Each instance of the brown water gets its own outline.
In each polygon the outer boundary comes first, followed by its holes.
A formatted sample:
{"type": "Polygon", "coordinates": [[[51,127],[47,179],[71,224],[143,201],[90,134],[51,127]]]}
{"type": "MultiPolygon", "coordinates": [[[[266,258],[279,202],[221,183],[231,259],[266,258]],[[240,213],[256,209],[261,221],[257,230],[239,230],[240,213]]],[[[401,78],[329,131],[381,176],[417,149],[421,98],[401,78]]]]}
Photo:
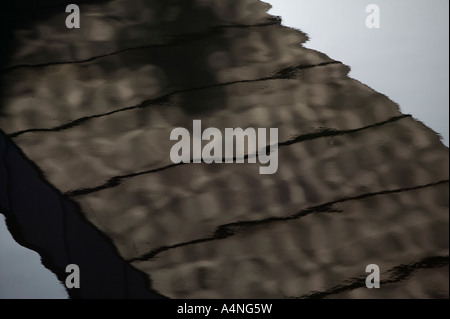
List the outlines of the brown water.
{"type": "Polygon", "coordinates": [[[182,298],[277,298],[300,297],[375,298],[448,298],[448,150],[433,131],[399,111],[398,106],[383,95],[347,76],[350,68],[322,53],[302,47],[307,35],[281,25],[279,20],[266,14],[269,6],[257,0],[158,1],[116,0],[81,5],[81,28],[69,30],[63,25],[66,15],[63,10],[31,21],[14,31],[15,46],[10,63],[3,74],[2,111],[6,116],[0,118],[0,127],[44,173],[46,178],[62,193],[79,204],[86,217],[113,241],[121,256],[152,279],[154,289],[166,296],[182,298]],[[175,127],[192,129],[192,119],[201,119],[203,127],[228,128],[242,127],[279,128],[278,171],[272,175],[259,175],[257,164],[198,164],[172,165],[169,154],[174,142],[168,138],[175,127]],[[367,264],[378,264],[381,270],[381,289],[367,289],[365,285],[367,264]]]}

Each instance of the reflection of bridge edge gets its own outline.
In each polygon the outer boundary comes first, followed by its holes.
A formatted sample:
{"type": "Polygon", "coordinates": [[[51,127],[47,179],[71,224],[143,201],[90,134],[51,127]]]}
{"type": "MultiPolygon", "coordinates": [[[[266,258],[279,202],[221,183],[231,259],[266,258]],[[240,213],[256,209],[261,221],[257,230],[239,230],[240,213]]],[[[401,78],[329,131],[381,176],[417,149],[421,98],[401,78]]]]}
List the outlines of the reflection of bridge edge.
{"type": "Polygon", "coordinates": [[[37,252],[41,256],[42,264],[56,274],[60,282],[64,283],[66,278],[65,267],[69,264],[75,263],[80,267],[81,279],[80,289],[67,289],[70,298],[161,298],[162,296],[148,289],[150,285],[148,277],[124,261],[109,238],[87,221],[79,209],[78,205],[59,192],[44,179],[42,173],[35,164],[28,160],[16,145],[1,133],[2,160],[0,167],[0,174],[2,182],[0,190],[0,210],[5,216],[6,223],[10,232],[18,243],[37,252]],[[59,215],[59,219],[52,218],[59,215]]]}

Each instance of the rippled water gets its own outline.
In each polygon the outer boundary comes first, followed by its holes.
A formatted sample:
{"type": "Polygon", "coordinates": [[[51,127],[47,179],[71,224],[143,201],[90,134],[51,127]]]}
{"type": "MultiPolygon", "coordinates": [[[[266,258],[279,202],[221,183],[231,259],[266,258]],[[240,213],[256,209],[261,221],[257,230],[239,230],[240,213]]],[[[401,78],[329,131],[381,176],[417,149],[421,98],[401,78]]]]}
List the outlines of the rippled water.
{"type": "Polygon", "coordinates": [[[24,152],[13,156],[29,158],[26,174],[3,165],[9,184],[5,182],[1,206],[27,244],[43,254],[45,263],[62,279],[64,275],[60,268],[68,262],[81,264],[92,277],[78,297],[104,296],[96,277],[102,271],[126,283],[114,285],[108,293],[127,291],[128,296],[142,296],[142,285],[149,283],[131,265],[152,279],[152,289],[164,296],[182,298],[242,298],[335,297],[339,298],[448,297],[448,150],[432,130],[399,111],[398,106],[383,95],[347,76],[349,67],[317,51],[302,47],[307,38],[302,32],[281,26],[279,20],[267,14],[269,6],[259,1],[173,1],[169,2],[116,0],[82,5],[82,27],[77,30],[64,29],[65,11],[30,21],[14,31],[15,47],[3,75],[1,129],[6,133],[4,159],[12,154],[10,140],[24,152]],[[169,155],[174,142],[168,138],[176,126],[192,130],[193,119],[201,119],[204,128],[279,128],[278,172],[261,176],[255,163],[173,165],[169,155]],[[366,265],[376,263],[382,271],[382,289],[366,289],[364,282],[366,265]],[[40,234],[47,226],[58,231],[40,234]],[[115,246],[110,246],[101,234],[106,235],[115,246]],[[37,168],[43,172],[38,183],[37,168]],[[118,258],[115,249],[126,262],[118,258]]]}

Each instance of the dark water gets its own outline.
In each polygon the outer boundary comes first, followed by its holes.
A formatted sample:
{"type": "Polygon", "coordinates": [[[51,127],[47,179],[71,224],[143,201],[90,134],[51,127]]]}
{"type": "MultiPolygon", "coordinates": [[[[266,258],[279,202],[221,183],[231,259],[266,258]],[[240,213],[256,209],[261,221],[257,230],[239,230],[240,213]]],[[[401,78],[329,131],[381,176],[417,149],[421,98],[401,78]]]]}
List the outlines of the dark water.
{"type": "Polygon", "coordinates": [[[73,297],[158,297],[157,293],[176,298],[317,298],[448,298],[448,151],[434,132],[404,113],[385,96],[348,77],[348,67],[319,52],[300,46],[307,38],[302,32],[280,26],[280,20],[267,15],[268,6],[259,1],[104,1],[81,5],[81,29],[65,29],[65,7],[53,2],[40,10],[28,9],[11,32],[13,41],[3,74],[1,126],[4,134],[1,207],[18,242],[39,252],[45,264],[63,281],[65,264],[75,263],[89,276],[81,290],[71,293],[73,297]],[[274,175],[259,175],[259,163],[173,164],[169,155],[174,142],[169,139],[172,129],[182,126],[192,133],[192,120],[201,119],[203,128],[278,128],[278,169],[274,175]],[[383,289],[365,288],[366,265],[375,263],[380,267],[383,289]],[[105,287],[105,278],[115,278],[105,287]]]}

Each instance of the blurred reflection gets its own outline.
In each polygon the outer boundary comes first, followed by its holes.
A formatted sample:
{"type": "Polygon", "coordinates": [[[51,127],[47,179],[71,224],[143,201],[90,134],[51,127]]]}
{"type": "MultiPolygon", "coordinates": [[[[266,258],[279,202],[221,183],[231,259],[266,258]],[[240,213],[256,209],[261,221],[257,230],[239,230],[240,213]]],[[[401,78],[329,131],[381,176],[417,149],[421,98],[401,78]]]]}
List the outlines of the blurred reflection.
{"type": "Polygon", "coordinates": [[[188,298],[259,298],[314,297],[314,291],[321,297],[448,297],[448,152],[435,133],[409,116],[401,114],[396,104],[363,84],[347,77],[348,67],[319,52],[301,47],[307,35],[280,25],[280,21],[267,14],[268,5],[257,0],[163,1],[116,0],[80,6],[82,15],[81,29],[69,31],[60,26],[65,15],[63,11],[15,30],[16,49],[2,78],[5,84],[2,98],[6,117],[0,119],[2,129],[44,173],[45,177],[62,193],[79,204],[86,218],[111,239],[122,257],[151,277],[154,289],[166,296],[188,298]],[[192,128],[192,119],[200,119],[204,127],[228,128],[243,127],[278,127],[280,147],[277,174],[260,176],[256,164],[198,164],[172,165],[170,133],[174,127],[192,128]],[[365,275],[365,266],[372,263],[379,265],[389,288],[369,290],[358,284],[342,289],[348,281],[365,275]],[[404,268],[407,275],[397,276],[404,268]]]}

